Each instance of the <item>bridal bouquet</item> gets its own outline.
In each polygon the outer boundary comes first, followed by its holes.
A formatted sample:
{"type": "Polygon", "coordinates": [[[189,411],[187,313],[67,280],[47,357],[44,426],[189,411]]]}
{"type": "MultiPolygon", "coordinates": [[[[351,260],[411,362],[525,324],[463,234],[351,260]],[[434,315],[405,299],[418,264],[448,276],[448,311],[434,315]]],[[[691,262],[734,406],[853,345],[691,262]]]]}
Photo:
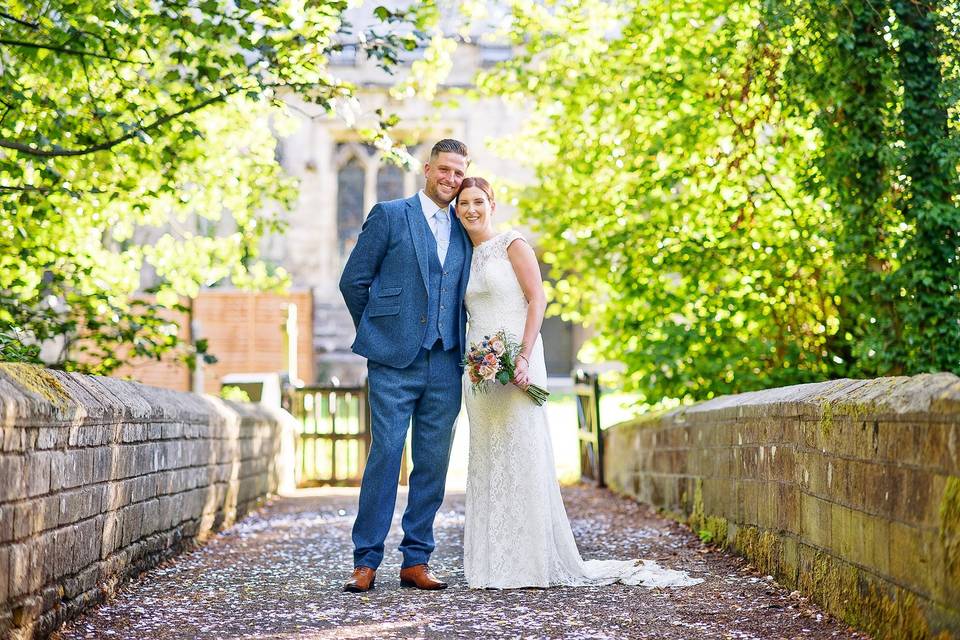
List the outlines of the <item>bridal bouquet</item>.
{"type": "MultiPolygon", "coordinates": [[[[514,377],[517,358],[523,346],[502,329],[491,336],[486,336],[478,343],[472,342],[461,364],[466,367],[474,392],[484,392],[492,381],[496,381],[504,385],[510,383],[514,377]]],[[[530,384],[525,391],[537,404],[542,406],[549,394],[544,388],[530,384]]]]}

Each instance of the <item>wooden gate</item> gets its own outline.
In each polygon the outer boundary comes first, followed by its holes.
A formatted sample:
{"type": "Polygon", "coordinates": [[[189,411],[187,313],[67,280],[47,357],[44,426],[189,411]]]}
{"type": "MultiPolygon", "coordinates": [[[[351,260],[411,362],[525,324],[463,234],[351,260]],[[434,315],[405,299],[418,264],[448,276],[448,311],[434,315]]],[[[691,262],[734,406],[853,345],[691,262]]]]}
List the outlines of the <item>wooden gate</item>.
{"type": "Polygon", "coordinates": [[[600,390],[597,374],[589,374],[579,370],[574,375],[574,392],[576,401],[580,458],[581,480],[595,482],[600,488],[605,486],[603,467],[603,440],[601,431],[599,410],[600,390]]]}
{"type": "MultiPolygon", "coordinates": [[[[296,481],[298,486],[318,486],[323,485],[360,486],[371,441],[370,415],[367,386],[354,386],[315,385],[288,389],[285,395],[285,405],[300,425],[296,448],[296,481]]],[[[403,451],[400,484],[407,484],[407,453],[403,451]]]]}
{"type": "Polygon", "coordinates": [[[297,439],[296,464],[296,480],[298,486],[336,485],[351,486],[359,485],[370,442],[369,411],[365,387],[347,387],[327,385],[318,385],[288,389],[286,400],[289,412],[296,417],[300,427],[297,439]]]}

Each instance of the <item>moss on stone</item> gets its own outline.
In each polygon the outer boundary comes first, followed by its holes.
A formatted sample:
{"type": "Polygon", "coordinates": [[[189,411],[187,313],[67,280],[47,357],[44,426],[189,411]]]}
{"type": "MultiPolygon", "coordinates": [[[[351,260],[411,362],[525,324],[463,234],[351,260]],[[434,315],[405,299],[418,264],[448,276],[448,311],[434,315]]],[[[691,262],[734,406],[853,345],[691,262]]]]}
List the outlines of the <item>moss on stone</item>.
{"type": "Polygon", "coordinates": [[[822,398],[820,405],[821,415],[818,425],[823,436],[829,436],[832,431],[835,418],[839,416],[849,417],[852,422],[858,422],[866,419],[872,412],[876,411],[877,407],[871,403],[860,402],[845,400],[835,405],[830,401],[822,398]]]}
{"type": "Polygon", "coordinates": [[[758,527],[742,525],[738,528],[734,540],[734,545],[736,549],[762,571],[769,574],[777,574],[781,565],[782,543],[776,535],[769,531],[761,531],[758,527]]]}
{"type": "Polygon", "coordinates": [[[924,610],[913,593],[897,587],[891,589],[885,588],[862,571],[823,552],[817,552],[811,564],[801,572],[798,587],[804,593],[849,624],[865,631],[877,638],[913,640],[950,640],[954,637],[947,630],[935,635],[931,631],[924,610]]]}
{"type": "Polygon", "coordinates": [[[940,540],[943,546],[948,570],[953,579],[960,582],[960,477],[950,476],[946,481],[944,493],[939,505],[940,529],[940,540]]]}
{"type": "Polygon", "coordinates": [[[728,520],[720,516],[708,516],[704,522],[703,527],[700,531],[700,537],[708,542],[720,545],[722,547],[727,547],[728,520]]]}
{"type": "Polygon", "coordinates": [[[818,425],[821,432],[824,436],[828,436],[832,430],[833,424],[833,405],[828,401],[821,404],[821,416],[818,425]]]}
{"type": "MultiPolygon", "coordinates": [[[[720,516],[706,515],[704,510],[702,486],[703,482],[702,478],[697,478],[695,482],[692,509],[686,522],[702,541],[708,544],[716,544],[726,548],[727,544],[728,523],[727,519],[720,516]]],[[[686,492],[682,500],[686,503],[686,492]]]]}
{"type": "Polygon", "coordinates": [[[65,404],[70,398],[60,381],[48,370],[41,366],[22,363],[1,363],[0,372],[27,391],[39,395],[54,404],[59,405],[65,404]]]}

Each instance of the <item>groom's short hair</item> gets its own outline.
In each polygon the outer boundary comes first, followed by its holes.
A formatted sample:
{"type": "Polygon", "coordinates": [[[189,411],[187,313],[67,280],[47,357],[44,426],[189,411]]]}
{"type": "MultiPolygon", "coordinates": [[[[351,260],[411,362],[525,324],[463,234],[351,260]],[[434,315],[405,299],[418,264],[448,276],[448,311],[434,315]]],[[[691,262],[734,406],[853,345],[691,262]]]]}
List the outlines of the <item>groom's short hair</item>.
{"type": "Polygon", "coordinates": [[[455,153],[464,157],[469,165],[469,154],[467,146],[463,142],[453,139],[442,139],[435,144],[432,148],[430,156],[430,160],[436,160],[439,154],[443,152],[455,153]]]}

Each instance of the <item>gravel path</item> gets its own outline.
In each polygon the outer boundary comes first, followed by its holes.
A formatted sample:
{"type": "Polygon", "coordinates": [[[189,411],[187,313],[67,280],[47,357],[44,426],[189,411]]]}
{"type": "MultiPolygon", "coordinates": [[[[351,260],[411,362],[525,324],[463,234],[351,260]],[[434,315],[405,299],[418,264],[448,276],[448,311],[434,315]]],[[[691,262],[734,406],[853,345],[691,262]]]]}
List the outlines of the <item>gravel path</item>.
{"type": "Polygon", "coordinates": [[[109,602],[86,613],[52,635],[59,639],[98,638],[178,639],[213,638],[303,639],[346,638],[727,638],[768,640],[778,638],[865,638],[762,575],[736,556],[708,550],[686,529],[659,517],[650,508],[587,486],[564,488],[563,495],[581,552],[587,558],[649,558],[706,580],[697,586],[679,590],[652,590],[641,587],[612,586],[501,591],[467,589],[461,565],[464,494],[450,493],[435,522],[438,547],[430,567],[452,584],[441,592],[422,592],[399,588],[399,515],[406,498],[402,495],[375,590],[364,595],[344,593],[339,589],[351,570],[350,530],[356,506],[356,493],[351,490],[320,489],[276,499],[197,550],[182,555],[129,583],[109,602]]]}

